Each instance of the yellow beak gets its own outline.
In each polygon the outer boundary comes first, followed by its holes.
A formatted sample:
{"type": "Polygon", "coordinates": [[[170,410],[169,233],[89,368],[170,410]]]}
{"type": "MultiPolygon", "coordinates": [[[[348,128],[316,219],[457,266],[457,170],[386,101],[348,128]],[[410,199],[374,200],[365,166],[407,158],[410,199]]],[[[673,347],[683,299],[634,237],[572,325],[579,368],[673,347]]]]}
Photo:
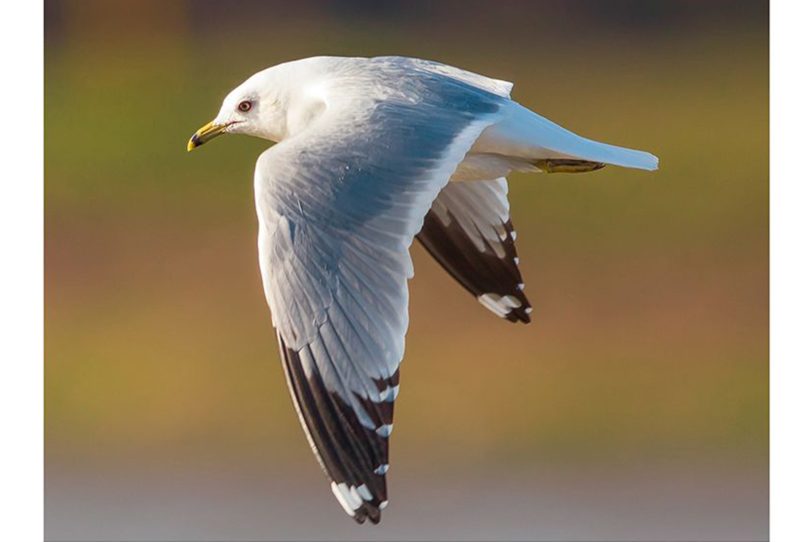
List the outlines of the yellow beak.
{"type": "Polygon", "coordinates": [[[217,124],[213,121],[208,123],[195,132],[188,142],[187,145],[187,151],[191,151],[197,147],[202,145],[208,141],[224,133],[228,125],[229,124],[217,124]]]}

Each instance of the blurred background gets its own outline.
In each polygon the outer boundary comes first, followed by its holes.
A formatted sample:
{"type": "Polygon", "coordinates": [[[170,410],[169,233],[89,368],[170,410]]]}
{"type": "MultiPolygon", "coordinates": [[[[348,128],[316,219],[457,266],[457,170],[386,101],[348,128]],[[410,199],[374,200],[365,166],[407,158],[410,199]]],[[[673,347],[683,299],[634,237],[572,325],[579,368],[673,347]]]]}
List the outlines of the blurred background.
{"type": "Polygon", "coordinates": [[[767,538],[768,456],[768,7],[766,2],[564,1],[560,2],[192,1],[49,1],[45,1],[46,297],[46,533],[49,540],[514,539],[541,540],[754,540],[767,538]],[[356,526],[337,505],[306,443],[288,396],[257,268],[252,177],[255,159],[268,143],[243,137],[222,138],[191,155],[184,148],[192,132],[215,115],[225,94],[253,72],[276,63],[319,54],[370,56],[392,54],[429,58],[516,83],[513,98],[581,135],[656,153],[662,168],[655,174],[611,168],[585,175],[512,176],[512,215],[534,320],[529,327],[502,322],[482,308],[415,245],[410,329],[391,451],[390,505],[379,527],[356,526]]]}

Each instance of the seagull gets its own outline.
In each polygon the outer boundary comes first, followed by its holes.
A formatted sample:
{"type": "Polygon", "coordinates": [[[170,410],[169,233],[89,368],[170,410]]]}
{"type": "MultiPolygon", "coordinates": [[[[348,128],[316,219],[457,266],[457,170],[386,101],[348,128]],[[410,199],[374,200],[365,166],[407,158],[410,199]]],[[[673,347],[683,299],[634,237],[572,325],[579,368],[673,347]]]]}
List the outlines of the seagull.
{"type": "Polygon", "coordinates": [[[309,443],[342,509],[359,523],[378,523],[387,502],[388,451],[408,321],[408,281],[414,274],[409,248],[416,237],[436,261],[486,308],[507,321],[530,323],[531,305],[526,297],[509,212],[507,177],[511,172],[577,173],[597,170],[607,165],[646,170],[657,170],[658,158],[649,153],[597,142],[577,135],[511,100],[512,84],[432,61],[401,57],[350,58],[321,56],[284,63],[256,73],[227,95],[215,119],[196,131],[187,144],[189,151],[222,134],[246,134],[274,142],[257,160],[254,178],[260,272],[290,394],[309,443]]]}

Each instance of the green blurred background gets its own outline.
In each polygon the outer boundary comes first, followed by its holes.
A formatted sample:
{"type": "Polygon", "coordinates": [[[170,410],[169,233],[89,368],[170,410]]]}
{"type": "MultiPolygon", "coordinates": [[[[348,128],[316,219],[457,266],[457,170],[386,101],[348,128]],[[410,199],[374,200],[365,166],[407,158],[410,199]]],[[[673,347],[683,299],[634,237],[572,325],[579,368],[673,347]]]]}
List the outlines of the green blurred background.
{"type": "Polygon", "coordinates": [[[767,537],[768,385],[768,19],[767,2],[375,2],[55,1],[45,1],[46,299],[46,535],[55,539],[521,538],[526,539],[762,539],[767,537]],[[392,54],[429,58],[516,83],[513,99],[586,137],[651,151],[661,157],[661,170],[653,174],[612,168],[585,175],[512,176],[512,215],[534,320],[530,326],[509,325],[484,310],[415,245],[410,328],[392,446],[391,505],[378,529],[356,527],[340,510],[308,449],[288,396],[257,268],[252,177],[255,158],[268,143],[243,137],[224,138],[191,155],[184,150],[190,133],[214,116],[225,94],[253,72],[276,63],[319,54],[374,56],[392,54]]]}

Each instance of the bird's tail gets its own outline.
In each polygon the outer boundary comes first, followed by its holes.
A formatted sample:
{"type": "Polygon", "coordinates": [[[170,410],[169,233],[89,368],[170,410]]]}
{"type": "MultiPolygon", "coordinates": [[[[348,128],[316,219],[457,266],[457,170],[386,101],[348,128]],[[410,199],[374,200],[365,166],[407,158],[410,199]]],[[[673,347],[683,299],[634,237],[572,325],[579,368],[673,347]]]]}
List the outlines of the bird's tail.
{"type": "Polygon", "coordinates": [[[506,109],[504,118],[484,131],[474,147],[473,152],[490,153],[519,158],[530,162],[539,169],[550,172],[574,172],[591,171],[607,165],[655,171],[658,167],[658,158],[650,153],[598,142],[580,136],[540,116],[515,102],[511,102],[506,109]]]}

